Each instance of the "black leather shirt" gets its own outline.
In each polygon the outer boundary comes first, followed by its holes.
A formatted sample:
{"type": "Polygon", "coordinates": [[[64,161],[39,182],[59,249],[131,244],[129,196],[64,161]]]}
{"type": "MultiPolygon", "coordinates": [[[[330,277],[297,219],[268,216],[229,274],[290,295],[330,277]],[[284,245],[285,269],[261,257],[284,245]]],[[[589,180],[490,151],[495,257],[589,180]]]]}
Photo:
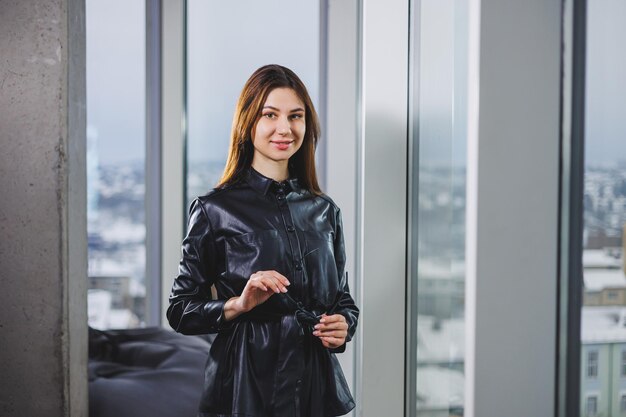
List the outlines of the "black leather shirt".
{"type": "Polygon", "coordinates": [[[188,233],[183,242],[179,273],[173,284],[167,316],[170,324],[176,331],[185,334],[218,333],[211,347],[205,371],[205,381],[199,417],[292,417],[322,417],[343,415],[355,406],[335,353],[345,351],[345,345],[336,349],[326,349],[311,331],[321,313],[344,315],[349,326],[347,342],[354,336],[359,312],[349,292],[345,267],[345,252],[340,211],[331,199],[325,195],[317,196],[300,187],[295,179],[278,183],[249,168],[245,179],[234,185],[213,191],[194,200],[190,208],[188,233]],[[287,277],[291,283],[286,294],[274,294],[268,301],[231,321],[226,321],[223,316],[224,303],[231,297],[240,295],[250,275],[261,270],[275,270],[287,277]],[[211,300],[211,285],[217,290],[217,300],[211,300]]]}

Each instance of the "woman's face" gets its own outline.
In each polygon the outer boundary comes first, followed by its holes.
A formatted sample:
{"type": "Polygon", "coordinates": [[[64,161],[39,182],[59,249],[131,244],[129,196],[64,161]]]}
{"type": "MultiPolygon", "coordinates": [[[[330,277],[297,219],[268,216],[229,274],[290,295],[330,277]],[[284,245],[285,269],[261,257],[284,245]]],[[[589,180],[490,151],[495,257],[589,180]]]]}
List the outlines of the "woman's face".
{"type": "Polygon", "coordinates": [[[264,104],[260,117],[252,131],[252,140],[254,148],[254,159],[266,162],[273,162],[287,161],[301,147],[306,129],[305,120],[305,106],[293,89],[289,88],[276,88],[270,92],[264,104]]]}

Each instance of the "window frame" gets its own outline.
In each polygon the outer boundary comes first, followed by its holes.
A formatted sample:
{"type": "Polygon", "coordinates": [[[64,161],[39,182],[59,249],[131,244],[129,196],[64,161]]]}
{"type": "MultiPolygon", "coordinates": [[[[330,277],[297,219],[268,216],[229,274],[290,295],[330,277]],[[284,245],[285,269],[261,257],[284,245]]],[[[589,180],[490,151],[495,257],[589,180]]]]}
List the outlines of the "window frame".
{"type": "Polygon", "coordinates": [[[584,197],[584,128],[585,106],[586,42],[586,25],[587,15],[586,0],[565,0],[562,5],[562,45],[561,68],[562,72],[561,95],[561,103],[560,186],[558,274],[557,367],[556,417],[577,416],[581,414],[581,388],[580,384],[582,375],[581,355],[582,351],[581,334],[581,322],[583,299],[583,274],[582,257],[584,197]]]}
{"type": "Polygon", "coordinates": [[[160,282],[163,271],[161,260],[162,224],[162,173],[162,86],[161,82],[162,74],[162,9],[160,0],[146,0],[146,139],[145,162],[145,188],[146,236],[145,240],[146,252],[145,280],[146,284],[146,325],[151,326],[158,326],[162,324],[163,293],[163,287],[160,282]]]}

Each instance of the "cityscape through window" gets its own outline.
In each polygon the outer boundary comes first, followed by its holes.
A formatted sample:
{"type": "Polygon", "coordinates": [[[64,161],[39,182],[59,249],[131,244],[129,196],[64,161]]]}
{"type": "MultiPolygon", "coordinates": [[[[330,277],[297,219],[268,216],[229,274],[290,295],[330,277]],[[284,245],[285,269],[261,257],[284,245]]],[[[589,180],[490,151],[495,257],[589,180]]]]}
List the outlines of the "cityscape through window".
{"type": "Polygon", "coordinates": [[[626,373],[626,286],[624,240],[626,229],[626,79],[626,53],[620,42],[626,37],[626,27],[623,23],[626,16],[626,3],[604,0],[587,1],[587,14],[585,142],[584,215],[583,248],[583,277],[584,281],[581,332],[581,415],[621,416],[624,410],[623,377],[626,373]]]}
{"type": "Polygon", "coordinates": [[[410,253],[411,307],[411,349],[409,354],[413,360],[410,390],[412,394],[410,415],[420,417],[443,416],[455,417],[464,415],[465,393],[465,240],[467,116],[467,55],[468,12],[466,3],[455,1],[424,1],[417,3],[414,25],[414,87],[412,103],[414,125],[412,131],[412,160],[410,253]]]}
{"type": "Polygon", "coordinates": [[[145,2],[116,0],[108,1],[87,0],[86,5],[87,141],[88,277],[89,281],[88,304],[89,326],[99,329],[139,327],[145,325],[146,314],[145,249],[145,126],[145,2]]]}

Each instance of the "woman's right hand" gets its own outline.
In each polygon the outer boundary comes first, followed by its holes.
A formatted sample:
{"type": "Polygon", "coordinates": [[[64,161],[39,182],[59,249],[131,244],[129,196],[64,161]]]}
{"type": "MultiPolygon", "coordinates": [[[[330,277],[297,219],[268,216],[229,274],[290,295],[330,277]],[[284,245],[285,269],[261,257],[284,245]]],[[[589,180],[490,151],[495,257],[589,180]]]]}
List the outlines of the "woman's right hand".
{"type": "Polygon", "coordinates": [[[274,270],[268,271],[259,271],[251,275],[242,293],[239,297],[234,297],[228,300],[224,306],[225,318],[227,320],[233,319],[239,315],[249,311],[255,307],[265,302],[275,293],[285,293],[290,283],[286,277],[274,270]]]}

